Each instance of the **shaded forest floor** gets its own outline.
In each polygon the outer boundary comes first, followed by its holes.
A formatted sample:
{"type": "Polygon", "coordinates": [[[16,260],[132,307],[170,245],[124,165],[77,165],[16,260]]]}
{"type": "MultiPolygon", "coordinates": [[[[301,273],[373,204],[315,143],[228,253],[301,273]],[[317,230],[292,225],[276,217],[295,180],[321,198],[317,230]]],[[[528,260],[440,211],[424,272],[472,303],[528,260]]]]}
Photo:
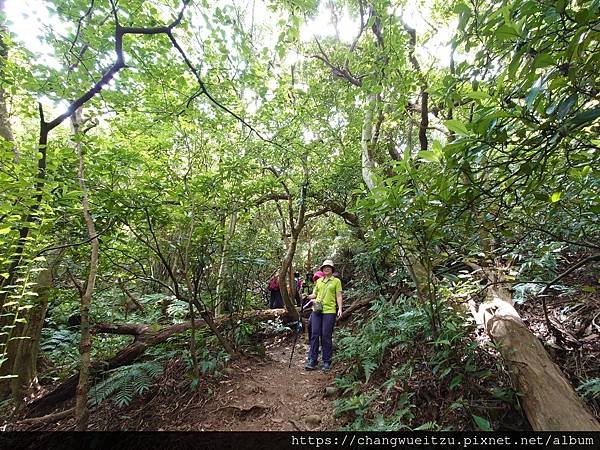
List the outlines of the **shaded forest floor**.
{"type": "MultiPolygon", "coordinates": [[[[328,374],[318,370],[308,372],[304,368],[308,348],[301,336],[298,340],[291,367],[288,367],[294,339],[292,334],[267,341],[265,357],[243,356],[230,362],[217,376],[203,377],[197,390],[190,390],[190,380],[185,362],[179,358],[172,359],[166,365],[163,374],[155,382],[147,395],[135,399],[130,405],[120,408],[108,401],[91,411],[89,431],[147,430],[174,431],[278,431],[312,430],[316,431],[335,430],[340,426],[334,418],[333,402],[325,396],[325,388],[331,384],[340,368],[333,367],[328,374]]],[[[23,427],[17,425],[14,429],[59,431],[73,430],[75,419],[69,418],[52,423],[23,427]]],[[[66,409],[69,405],[62,405],[58,410],[66,409]]]]}

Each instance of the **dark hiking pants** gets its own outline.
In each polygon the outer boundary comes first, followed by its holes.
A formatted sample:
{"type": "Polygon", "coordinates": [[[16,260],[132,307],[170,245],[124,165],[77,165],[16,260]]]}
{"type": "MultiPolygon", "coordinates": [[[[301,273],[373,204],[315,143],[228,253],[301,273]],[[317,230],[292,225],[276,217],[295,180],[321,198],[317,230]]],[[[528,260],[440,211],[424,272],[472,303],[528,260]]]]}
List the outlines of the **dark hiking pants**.
{"type": "Polygon", "coordinates": [[[319,349],[322,345],[323,357],[323,362],[330,363],[332,354],[332,336],[335,323],[336,315],[335,313],[318,313],[312,312],[310,319],[311,334],[310,341],[310,345],[309,358],[316,363],[318,361],[319,349]]]}

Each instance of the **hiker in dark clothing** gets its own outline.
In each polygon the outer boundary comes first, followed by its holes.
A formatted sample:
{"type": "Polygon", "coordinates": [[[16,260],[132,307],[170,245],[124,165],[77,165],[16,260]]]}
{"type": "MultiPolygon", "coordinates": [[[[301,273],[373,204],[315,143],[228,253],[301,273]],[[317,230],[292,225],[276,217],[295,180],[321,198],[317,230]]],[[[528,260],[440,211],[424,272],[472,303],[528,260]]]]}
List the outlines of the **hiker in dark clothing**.
{"type": "Polygon", "coordinates": [[[269,308],[272,309],[283,308],[283,301],[281,293],[279,287],[278,274],[276,273],[269,281],[268,285],[268,289],[270,293],[269,308]]]}

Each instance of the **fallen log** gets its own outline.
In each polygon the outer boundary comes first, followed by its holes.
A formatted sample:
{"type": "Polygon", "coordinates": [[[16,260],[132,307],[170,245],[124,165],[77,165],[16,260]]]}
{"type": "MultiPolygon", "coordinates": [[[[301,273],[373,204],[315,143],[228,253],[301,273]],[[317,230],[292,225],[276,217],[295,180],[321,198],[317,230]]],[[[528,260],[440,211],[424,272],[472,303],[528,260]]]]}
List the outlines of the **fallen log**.
{"type": "MultiPolygon", "coordinates": [[[[114,357],[107,361],[98,361],[92,364],[90,371],[90,376],[95,379],[100,373],[130,364],[143,354],[147,348],[163,342],[173,335],[184,332],[191,329],[191,321],[164,327],[158,330],[153,330],[151,326],[140,324],[110,324],[102,323],[94,325],[92,332],[97,334],[102,333],[128,335],[134,336],[134,341],[119,351],[114,357]]],[[[62,382],[53,390],[44,396],[34,400],[27,405],[30,414],[45,414],[59,403],[71,398],[74,394],[78,381],[79,373],[77,372],[62,382]]],[[[269,310],[258,310],[230,316],[225,316],[214,319],[215,324],[220,327],[231,321],[243,320],[247,321],[256,320],[260,321],[280,319],[285,323],[292,320],[285,309],[273,309],[269,310]]]]}
{"type": "Polygon", "coordinates": [[[583,402],[558,367],[551,359],[538,339],[527,327],[513,306],[510,292],[497,284],[488,291],[488,300],[476,310],[474,302],[469,305],[477,323],[484,327],[487,333],[495,344],[506,363],[517,391],[522,394],[521,401],[526,416],[534,431],[600,431],[600,426],[594,416],[588,412],[583,402]]]}

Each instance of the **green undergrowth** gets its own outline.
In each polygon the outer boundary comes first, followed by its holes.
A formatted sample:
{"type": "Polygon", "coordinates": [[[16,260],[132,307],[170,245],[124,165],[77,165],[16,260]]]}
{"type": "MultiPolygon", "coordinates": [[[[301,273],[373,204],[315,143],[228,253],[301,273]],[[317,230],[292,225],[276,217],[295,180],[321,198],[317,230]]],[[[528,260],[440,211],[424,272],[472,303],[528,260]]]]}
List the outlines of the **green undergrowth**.
{"type": "Polygon", "coordinates": [[[501,428],[507,415],[514,414],[516,399],[510,388],[507,376],[494,360],[475,340],[475,328],[464,312],[440,305],[441,327],[434,336],[426,310],[414,298],[402,297],[393,304],[381,298],[372,304],[369,314],[359,319],[352,326],[338,330],[336,338],[337,346],[336,359],[349,368],[334,381],[342,396],[335,401],[336,413],[346,421],[345,430],[489,430],[501,428]]]}
{"type": "Polygon", "coordinates": [[[115,404],[119,407],[129,405],[135,395],[142,395],[149,391],[152,385],[153,381],[163,373],[163,365],[161,361],[157,360],[140,362],[127,366],[116,368],[106,373],[104,379],[93,386],[89,393],[89,401],[90,406],[97,406],[107,399],[112,398],[115,404]]]}
{"type": "MultiPolygon", "coordinates": [[[[190,349],[191,331],[170,337],[163,343],[150,349],[136,362],[130,365],[104,372],[101,379],[90,389],[90,406],[97,406],[106,401],[110,401],[114,405],[118,407],[128,406],[136,397],[151,394],[160,382],[164,367],[170,359],[181,358],[185,365],[185,373],[188,381],[187,385],[190,391],[198,390],[204,378],[221,378],[229,361],[229,356],[221,347],[216,337],[212,335],[208,329],[204,327],[196,330],[196,356],[200,378],[196,378],[190,349]]],[[[241,349],[247,354],[260,354],[263,345],[256,342],[254,335],[261,329],[290,330],[281,324],[280,320],[271,322],[264,325],[257,322],[245,322],[240,320],[233,322],[222,330],[223,334],[231,340],[237,349],[241,349]]]]}
{"type": "Polygon", "coordinates": [[[577,390],[583,397],[587,397],[595,399],[600,399],[600,378],[595,378],[589,379],[582,383],[577,389],[577,390]]]}
{"type": "MultiPolygon", "coordinates": [[[[190,344],[192,337],[191,330],[171,336],[163,342],[148,349],[133,364],[106,371],[100,371],[90,390],[90,406],[96,406],[109,401],[113,406],[122,407],[131,404],[136,397],[151,395],[160,383],[164,368],[171,360],[180,359],[185,367],[185,377],[190,391],[197,390],[207,378],[220,378],[230,358],[222,348],[218,340],[201,320],[197,319],[198,327],[195,333],[195,349],[199,378],[194,368],[190,344]]],[[[78,370],[80,333],[79,326],[67,326],[67,319],[77,312],[76,305],[66,302],[54,308],[53,313],[42,332],[39,352],[43,362],[40,372],[41,385],[52,385],[60,382],[78,370]]],[[[136,312],[127,314],[118,309],[109,313],[99,308],[92,310],[92,323],[105,322],[123,323],[129,321],[146,324],[156,329],[189,319],[189,308],[187,304],[159,294],[142,295],[135,293],[145,307],[146,316],[141,316],[136,312]],[[169,300],[166,317],[162,317],[163,323],[159,324],[161,303],[169,300]]],[[[240,320],[234,320],[222,327],[221,333],[231,341],[236,349],[248,354],[264,354],[264,344],[255,338],[260,331],[289,331],[280,320],[265,324],[240,320]]],[[[107,361],[133,341],[133,337],[107,334],[92,334],[92,360],[96,362],[107,361]]],[[[98,302],[107,300],[101,295],[98,302]]]]}

